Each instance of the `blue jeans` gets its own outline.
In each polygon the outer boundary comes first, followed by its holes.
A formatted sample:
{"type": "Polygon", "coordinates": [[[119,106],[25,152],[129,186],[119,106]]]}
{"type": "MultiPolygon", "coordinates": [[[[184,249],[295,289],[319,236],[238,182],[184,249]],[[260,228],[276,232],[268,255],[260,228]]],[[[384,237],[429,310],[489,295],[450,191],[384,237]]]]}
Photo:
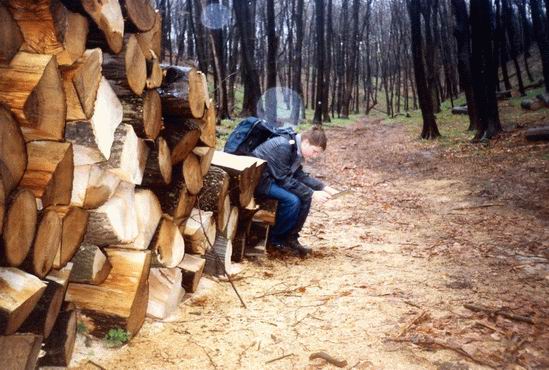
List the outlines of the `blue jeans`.
{"type": "Polygon", "coordinates": [[[297,238],[298,234],[305,222],[309,212],[311,204],[311,196],[306,199],[302,199],[273,182],[270,186],[266,196],[279,200],[278,201],[275,223],[270,233],[272,243],[280,243],[289,238],[293,237],[297,238]]]}

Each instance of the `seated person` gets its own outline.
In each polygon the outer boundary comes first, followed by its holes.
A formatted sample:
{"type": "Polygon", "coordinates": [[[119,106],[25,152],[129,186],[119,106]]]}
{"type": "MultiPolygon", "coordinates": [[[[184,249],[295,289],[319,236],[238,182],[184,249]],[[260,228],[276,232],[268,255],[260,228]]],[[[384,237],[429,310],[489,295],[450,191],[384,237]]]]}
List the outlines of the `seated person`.
{"type": "Polygon", "coordinates": [[[325,185],[321,181],[305,173],[302,168],[302,164],[305,159],[313,159],[322,154],[326,147],[327,139],[323,129],[319,127],[315,127],[301,134],[297,134],[294,140],[281,136],[272,138],[259,145],[253,152],[254,156],[267,161],[267,166],[256,189],[256,195],[277,199],[278,201],[275,223],[270,232],[270,239],[269,243],[273,248],[305,256],[312,250],[298,242],[299,234],[308,216],[313,198],[317,201],[324,202],[338,191],[325,185]]]}

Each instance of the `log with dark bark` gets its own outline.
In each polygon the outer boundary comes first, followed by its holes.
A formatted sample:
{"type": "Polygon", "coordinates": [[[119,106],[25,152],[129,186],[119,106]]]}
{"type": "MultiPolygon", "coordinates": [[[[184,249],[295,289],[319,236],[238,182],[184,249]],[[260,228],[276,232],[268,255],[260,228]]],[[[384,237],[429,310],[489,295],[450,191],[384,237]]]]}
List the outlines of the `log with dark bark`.
{"type": "Polygon", "coordinates": [[[51,205],[67,205],[70,203],[74,170],[72,145],[69,143],[62,143],[43,141],[35,141],[27,143],[27,154],[28,162],[27,167],[19,186],[31,190],[36,198],[40,200],[43,207],[47,207],[51,205]]]}
{"type": "Polygon", "coordinates": [[[88,212],[82,208],[69,206],[55,206],[50,208],[55,211],[62,220],[62,236],[61,245],[55,258],[53,266],[54,268],[59,269],[65,266],[72,258],[83,240],[86,230],[88,219],[88,212]]]}
{"type": "Polygon", "coordinates": [[[132,93],[128,94],[118,95],[122,103],[124,114],[122,122],[133,126],[136,133],[141,138],[154,140],[158,135],[162,126],[162,117],[160,96],[156,90],[145,90],[141,96],[137,96],[132,93]]]}
{"type": "Polygon", "coordinates": [[[122,13],[126,21],[125,29],[130,32],[143,32],[148,31],[155,25],[156,13],[154,8],[150,0],[122,0],[120,3],[122,9],[122,13]]]}
{"type": "Polygon", "coordinates": [[[27,332],[42,335],[44,339],[48,338],[54,326],[62,306],[69,281],[69,276],[73,265],[69,263],[66,267],[60,270],[52,270],[45,278],[47,286],[40,299],[33,310],[19,329],[20,332],[27,332]]]}
{"type": "Polygon", "coordinates": [[[183,177],[189,193],[193,195],[197,195],[203,187],[203,179],[201,167],[198,157],[192,152],[188,154],[183,163],[182,170],[183,177]]]}
{"type": "Polygon", "coordinates": [[[451,111],[453,115],[467,115],[468,113],[468,106],[456,106],[458,107],[453,107],[451,111]]]}
{"type": "Polygon", "coordinates": [[[3,348],[0,352],[0,362],[5,369],[35,370],[42,344],[42,336],[31,334],[15,334],[8,336],[0,336],[0,348],[3,348]]]}
{"type": "Polygon", "coordinates": [[[138,234],[137,217],[135,207],[135,199],[134,186],[126,182],[121,182],[113,196],[104,204],[97,209],[89,211],[87,230],[84,240],[87,243],[94,244],[100,246],[124,244],[128,244],[134,241],[138,234]]]}
{"type": "Polygon", "coordinates": [[[19,28],[8,9],[6,5],[0,4],[0,64],[8,64],[19,50],[23,42],[23,37],[19,28]]]}
{"type": "Polygon", "coordinates": [[[174,176],[171,184],[167,187],[155,187],[151,188],[158,198],[161,204],[162,211],[172,217],[175,223],[179,226],[190,214],[190,210],[194,205],[193,199],[188,192],[182,176],[179,174],[178,176],[174,176]]]}
{"type": "Polygon", "coordinates": [[[186,251],[190,253],[204,255],[210,246],[214,244],[216,235],[216,229],[215,220],[212,212],[203,211],[198,209],[193,209],[191,214],[185,223],[180,226],[185,242],[186,251]]]}
{"type": "Polygon", "coordinates": [[[0,176],[2,180],[4,189],[6,196],[17,186],[23,175],[27,166],[27,156],[26,147],[21,130],[15,119],[6,107],[0,105],[0,176]]]}
{"type": "Polygon", "coordinates": [[[21,189],[14,192],[7,198],[6,204],[7,213],[6,211],[2,237],[2,257],[4,264],[17,267],[26,259],[33,242],[36,231],[37,221],[37,208],[35,199],[32,193],[27,190],[21,189]]]}
{"type": "Polygon", "coordinates": [[[77,252],[72,259],[73,267],[70,277],[70,283],[81,283],[85,284],[98,285],[104,282],[111,270],[112,266],[106,256],[100,248],[95,245],[89,244],[82,244],[77,252]]]}
{"type": "Polygon", "coordinates": [[[8,66],[0,66],[0,102],[6,104],[11,109],[20,125],[26,141],[45,139],[46,140],[59,140],[63,139],[66,111],[66,104],[63,83],[55,57],[50,55],[34,54],[19,52],[14,57],[8,66]]]}
{"type": "Polygon", "coordinates": [[[147,316],[159,320],[164,320],[175,311],[185,292],[182,286],[182,273],[180,269],[176,268],[152,268],[149,277],[149,300],[147,310],[147,316]]]}
{"type": "Polygon", "coordinates": [[[169,216],[165,215],[162,219],[157,229],[151,244],[151,249],[153,252],[153,256],[152,265],[159,267],[165,267],[172,268],[178,265],[184,257],[185,253],[185,242],[181,233],[178,227],[169,216]]]}
{"type": "Polygon", "coordinates": [[[36,235],[30,252],[22,265],[23,268],[41,278],[43,278],[51,271],[56,256],[61,245],[62,235],[62,220],[54,210],[46,209],[40,212],[36,235]]]}
{"type": "Polygon", "coordinates": [[[202,73],[190,67],[176,66],[163,66],[165,75],[160,92],[162,103],[162,109],[164,117],[170,117],[175,119],[188,118],[202,118],[204,114],[206,99],[208,99],[208,92],[204,88],[203,79],[204,77],[202,73]]]}
{"type": "Polygon", "coordinates": [[[202,175],[203,176],[205,176],[208,172],[209,171],[212,159],[215,152],[215,148],[210,147],[206,146],[198,146],[193,149],[193,153],[197,156],[199,157],[202,175]]]}
{"type": "Polygon", "coordinates": [[[181,262],[178,266],[182,272],[182,285],[187,292],[194,293],[197,288],[203,272],[205,264],[205,259],[198,255],[187,253],[181,262]]]}
{"type": "Polygon", "coordinates": [[[165,131],[163,135],[165,138],[171,150],[171,159],[173,165],[180,163],[193,151],[201,135],[199,126],[194,120],[181,120],[176,122],[165,121],[165,131]]]}
{"type": "Polygon", "coordinates": [[[127,96],[129,91],[139,96],[143,93],[147,77],[146,68],[146,60],[134,34],[127,34],[124,38],[124,46],[123,51],[115,55],[107,53],[104,54],[103,71],[103,75],[111,82],[116,93],[121,96],[127,96]]]}
{"type": "Polygon", "coordinates": [[[96,94],[93,111],[92,118],[72,121],[68,121],[65,128],[65,140],[73,144],[74,152],[74,164],[78,166],[98,163],[109,159],[111,154],[116,129],[122,121],[123,111],[121,103],[106,79],[101,78],[96,94]]]}
{"type": "Polygon", "coordinates": [[[204,272],[211,275],[218,276],[220,275],[231,274],[231,266],[232,246],[232,242],[221,235],[217,235],[213,248],[209,248],[205,255],[206,262],[205,265],[204,272]]]}
{"type": "Polygon", "coordinates": [[[144,172],[149,150],[144,141],[137,136],[132,126],[125,124],[120,124],[114,134],[114,139],[110,156],[107,162],[101,164],[102,167],[117,175],[121,180],[136,184],[141,184],[144,172]]]}
{"type": "Polygon", "coordinates": [[[85,49],[86,40],[88,31],[88,20],[80,14],[74,13],[66,9],[64,5],[58,0],[9,0],[9,8],[22,33],[24,41],[20,51],[38,54],[51,54],[56,56],[57,62],[61,65],[70,65],[81,56],[85,49]]]}
{"type": "Polygon", "coordinates": [[[113,327],[117,327],[127,330],[131,336],[135,336],[143,324],[147,308],[148,298],[148,286],[147,281],[149,273],[151,256],[149,251],[136,251],[113,248],[107,248],[106,252],[109,260],[112,265],[112,269],[107,279],[100,285],[95,285],[71,283],[67,292],[67,300],[74,303],[83,315],[82,320],[92,335],[103,336],[113,327]]]}
{"type": "Polygon", "coordinates": [[[165,186],[171,183],[172,177],[172,166],[170,148],[163,137],[158,137],[154,143],[154,147],[150,148],[149,154],[145,168],[142,183],[141,185],[145,187],[156,186],[156,187],[165,186]]]}
{"type": "Polygon", "coordinates": [[[545,141],[549,140],[549,126],[543,126],[541,127],[537,127],[531,128],[526,131],[526,139],[529,141],[545,141]]]}
{"type": "Polygon", "coordinates": [[[52,366],[67,367],[70,363],[73,352],[77,334],[77,318],[76,311],[73,304],[67,303],[59,315],[52,331],[44,346],[45,355],[39,359],[39,363],[40,367],[54,367],[52,366]]]}
{"type": "MultiPolygon", "coordinates": [[[[46,288],[46,284],[35,276],[12,267],[0,267],[0,334],[6,335],[14,334],[32,311],[36,305],[46,288]]],[[[5,353],[3,349],[0,353],[5,353]]]]}
{"type": "Polygon", "coordinates": [[[204,178],[204,187],[198,195],[197,208],[201,209],[205,211],[210,211],[214,213],[214,217],[216,217],[218,230],[222,231],[226,225],[229,212],[230,212],[230,203],[228,208],[226,198],[228,196],[229,186],[229,175],[223,170],[221,168],[212,166],[204,178]]]}

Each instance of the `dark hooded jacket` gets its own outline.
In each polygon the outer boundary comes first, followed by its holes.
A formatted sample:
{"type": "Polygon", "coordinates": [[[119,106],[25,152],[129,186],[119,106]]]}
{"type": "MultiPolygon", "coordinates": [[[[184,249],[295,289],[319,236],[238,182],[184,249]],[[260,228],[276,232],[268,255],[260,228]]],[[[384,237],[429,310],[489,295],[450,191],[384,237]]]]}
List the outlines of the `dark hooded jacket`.
{"type": "Polygon", "coordinates": [[[268,140],[257,147],[252,154],[256,157],[267,161],[267,166],[257,187],[256,192],[261,195],[266,195],[270,187],[273,182],[302,199],[310,198],[315,190],[321,190],[325,187],[321,181],[310,176],[303,171],[302,164],[303,159],[298,148],[300,140],[293,140],[280,136],[268,140]]]}

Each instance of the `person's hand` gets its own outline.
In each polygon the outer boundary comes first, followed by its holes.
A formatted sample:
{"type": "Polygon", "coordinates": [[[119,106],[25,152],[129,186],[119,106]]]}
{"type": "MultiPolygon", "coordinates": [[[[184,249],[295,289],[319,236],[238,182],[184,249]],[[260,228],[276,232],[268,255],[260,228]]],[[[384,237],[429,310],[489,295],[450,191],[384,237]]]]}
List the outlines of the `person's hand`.
{"type": "Polygon", "coordinates": [[[325,202],[331,198],[331,196],[328,192],[324,191],[314,191],[313,196],[313,200],[320,203],[324,203],[325,202]]]}
{"type": "Polygon", "coordinates": [[[340,191],[336,189],[329,186],[325,186],[323,190],[331,196],[336,194],[340,192],[340,191]]]}

